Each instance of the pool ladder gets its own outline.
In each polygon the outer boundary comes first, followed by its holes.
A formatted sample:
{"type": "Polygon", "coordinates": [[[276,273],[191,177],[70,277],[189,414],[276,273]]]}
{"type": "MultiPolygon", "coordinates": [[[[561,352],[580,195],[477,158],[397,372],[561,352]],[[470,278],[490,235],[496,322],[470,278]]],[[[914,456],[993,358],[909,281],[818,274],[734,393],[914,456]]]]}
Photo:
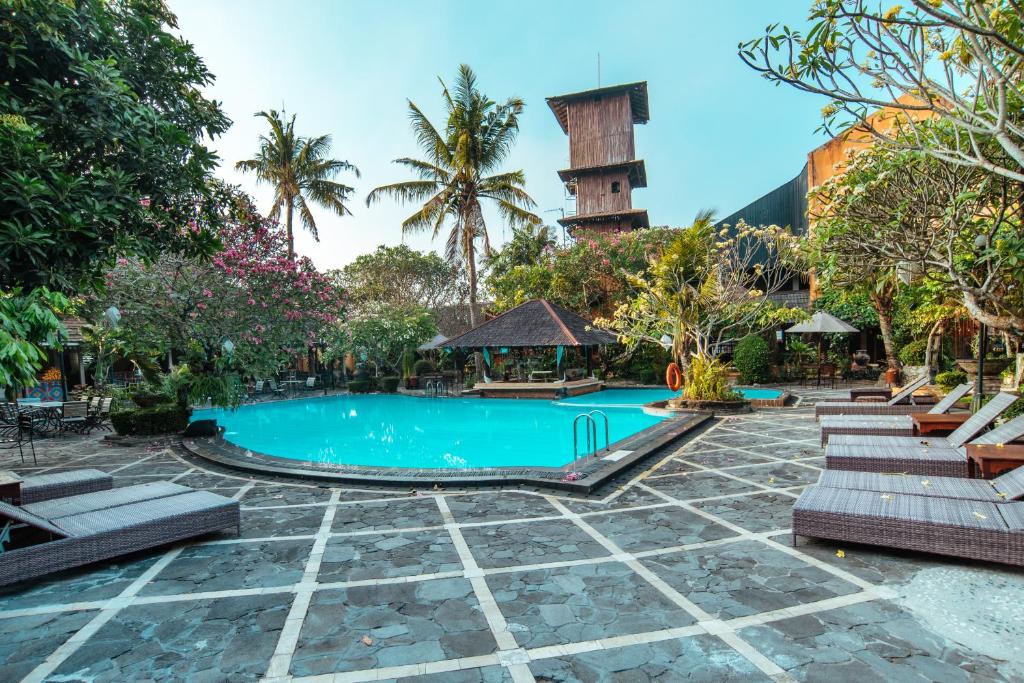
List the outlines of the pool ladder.
{"type": "Polygon", "coordinates": [[[435,398],[452,396],[452,389],[444,378],[428,379],[424,388],[424,395],[435,398]]]}
{"type": "Polygon", "coordinates": [[[573,422],[573,461],[575,470],[575,462],[579,456],[586,457],[590,455],[596,455],[598,451],[598,436],[596,415],[603,419],[605,442],[605,449],[609,448],[609,421],[607,415],[599,410],[593,410],[586,413],[577,414],[573,422]],[[586,448],[581,454],[579,450],[578,426],[582,419],[586,441],[586,448]]]}

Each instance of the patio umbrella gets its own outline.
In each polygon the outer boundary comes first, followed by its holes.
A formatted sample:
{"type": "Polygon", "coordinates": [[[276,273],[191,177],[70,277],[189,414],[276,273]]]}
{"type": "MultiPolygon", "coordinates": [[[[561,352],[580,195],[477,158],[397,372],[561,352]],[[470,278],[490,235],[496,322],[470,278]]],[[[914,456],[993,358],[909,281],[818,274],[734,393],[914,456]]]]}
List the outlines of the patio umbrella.
{"type": "Polygon", "coordinates": [[[854,333],[860,331],[856,328],[842,320],[823,311],[818,311],[807,321],[794,325],[784,331],[788,333],[807,334],[819,334],[818,355],[820,363],[822,354],[823,334],[828,333],[832,334],[839,333],[854,333]]]}

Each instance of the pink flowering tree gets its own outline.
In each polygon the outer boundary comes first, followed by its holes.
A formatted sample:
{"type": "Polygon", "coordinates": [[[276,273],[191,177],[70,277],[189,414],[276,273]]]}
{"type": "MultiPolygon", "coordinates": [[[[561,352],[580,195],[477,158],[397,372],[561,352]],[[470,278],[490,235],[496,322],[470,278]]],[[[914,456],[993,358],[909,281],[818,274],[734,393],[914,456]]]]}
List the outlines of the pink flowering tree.
{"type": "MultiPolygon", "coordinates": [[[[188,365],[196,393],[213,396],[221,403],[231,403],[231,395],[221,396],[209,383],[211,379],[265,377],[280,371],[296,354],[304,354],[343,314],[341,291],[328,277],[317,271],[309,258],[289,259],[285,231],[276,223],[260,216],[250,198],[235,188],[218,187],[224,221],[218,233],[223,248],[210,259],[202,260],[167,254],[152,262],[121,258],[106,276],[106,293],[95,301],[97,311],[112,305],[121,310],[120,326],[135,343],[172,356],[188,365]]],[[[201,230],[201,226],[189,222],[181,230],[201,230]]]]}

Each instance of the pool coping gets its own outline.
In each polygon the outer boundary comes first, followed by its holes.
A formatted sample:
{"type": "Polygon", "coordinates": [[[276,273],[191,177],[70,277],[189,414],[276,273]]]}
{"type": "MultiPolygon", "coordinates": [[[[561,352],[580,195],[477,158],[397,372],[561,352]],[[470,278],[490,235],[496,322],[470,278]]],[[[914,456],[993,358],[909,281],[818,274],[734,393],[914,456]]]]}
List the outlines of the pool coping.
{"type": "Polygon", "coordinates": [[[457,486],[461,487],[530,486],[588,495],[634,465],[687,440],[715,418],[709,413],[679,413],[667,417],[661,422],[611,444],[596,456],[588,456],[561,467],[516,467],[451,469],[429,468],[382,468],[285,459],[245,449],[229,442],[220,435],[213,437],[182,438],[182,445],[192,455],[232,469],[258,474],[317,480],[337,484],[357,484],[391,487],[457,486]],[[603,458],[621,451],[629,451],[614,461],[603,458]],[[578,480],[565,478],[575,469],[581,475],[578,480]]]}

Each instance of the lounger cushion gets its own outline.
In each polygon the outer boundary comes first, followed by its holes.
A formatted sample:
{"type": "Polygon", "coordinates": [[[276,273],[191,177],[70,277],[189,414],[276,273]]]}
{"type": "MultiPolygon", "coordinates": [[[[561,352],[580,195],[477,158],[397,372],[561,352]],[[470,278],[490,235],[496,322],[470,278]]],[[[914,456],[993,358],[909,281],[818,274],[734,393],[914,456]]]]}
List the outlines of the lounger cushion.
{"type": "Polygon", "coordinates": [[[237,505],[237,501],[205,491],[191,491],[191,492],[104,509],[61,518],[53,521],[68,535],[74,537],[81,537],[103,533],[125,530],[151,522],[167,521],[184,514],[223,507],[237,505]]]}
{"type": "Polygon", "coordinates": [[[840,489],[818,486],[812,486],[805,490],[794,505],[794,512],[824,513],[846,517],[857,517],[944,526],[978,530],[997,531],[1009,530],[1000,511],[1000,506],[990,502],[909,495],[840,489]]]}
{"type": "Polygon", "coordinates": [[[110,474],[96,469],[83,469],[64,472],[43,474],[25,477],[21,485],[21,501],[22,505],[70,495],[76,495],[99,491],[110,490],[113,486],[113,479],[110,474]]]}
{"type": "Polygon", "coordinates": [[[990,481],[977,479],[922,476],[849,471],[824,470],[817,483],[823,487],[879,492],[986,501],[996,503],[1010,500],[1008,496],[1000,496],[990,481]]]}
{"type": "Polygon", "coordinates": [[[836,435],[830,438],[830,446],[839,446],[869,448],[880,448],[899,449],[909,451],[924,448],[951,450],[951,448],[944,437],[917,436],[913,437],[896,437],[880,435],[836,435]]]}
{"type": "Polygon", "coordinates": [[[187,487],[164,481],[153,482],[113,489],[97,493],[90,493],[54,499],[42,502],[24,505],[24,509],[55,522],[59,519],[68,516],[86,513],[173,495],[178,495],[192,491],[187,487]]]}

